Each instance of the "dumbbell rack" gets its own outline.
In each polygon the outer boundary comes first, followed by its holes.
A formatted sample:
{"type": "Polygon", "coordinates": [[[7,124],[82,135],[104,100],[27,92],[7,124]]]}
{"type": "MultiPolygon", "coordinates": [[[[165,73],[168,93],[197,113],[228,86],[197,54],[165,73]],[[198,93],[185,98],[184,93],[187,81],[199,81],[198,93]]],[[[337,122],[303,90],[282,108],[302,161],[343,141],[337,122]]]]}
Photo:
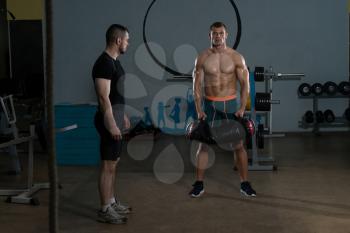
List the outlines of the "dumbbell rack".
{"type": "MultiPolygon", "coordinates": [[[[264,156],[258,155],[258,149],[257,145],[256,134],[256,130],[254,134],[251,138],[251,143],[252,147],[250,152],[251,156],[251,163],[248,167],[248,170],[253,171],[270,171],[277,170],[277,166],[274,163],[274,159],[270,156],[264,156]],[[270,163],[268,164],[261,164],[263,163],[270,163]]],[[[256,112],[251,110],[250,115],[250,119],[252,119],[255,123],[256,121],[256,112]]]]}
{"type": "MultiPolygon", "coordinates": [[[[251,157],[251,163],[248,167],[248,170],[253,171],[270,171],[277,170],[277,166],[274,163],[274,159],[270,156],[262,156],[258,155],[258,150],[256,137],[257,131],[256,129],[254,134],[251,138],[251,143],[252,147],[250,151],[249,150],[251,157]]],[[[250,119],[254,121],[255,123],[257,122],[256,117],[257,114],[267,114],[269,112],[259,112],[257,113],[255,110],[255,86],[254,73],[250,73],[249,77],[250,81],[250,89],[251,107],[251,111],[246,111],[246,114],[249,115],[250,119]]]]}
{"type": "Polygon", "coordinates": [[[266,116],[265,121],[267,127],[266,128],[267,133],[263,136],[267,138],[270,137],[284,137],[285,135],[286,134],[278,133],[274,133],[273,131],[272,124],[272,120],[273,104],[280,104],[279,100],[272,100],[273,96],[273,82],[276,81],[286,81],[301,80],[301,77],[305,76],[304,75],[303,73],[278,73],[274,72],[273,68],[271,65],[268,70],[265,70],[263,74],[264,78],[265,86],[265,91],[266,93],[270,93],[271,99],[271,107],[270,111],[264,112],[259,113],[259,115],[263,115],[266,116]]]}
{"type": "MultiPolygon", "coordinates": [[[[246,113],[250,114],[250,118],[255,122],[257,122],[256,116],[259,115],[265,116],[265,120],[266,130],[267,134],[264,135],[264,137],[283,137],[285,134],[277,134],[273,133],[272,128],[272,104],[277,103],[278,105],[280,101],[272,100],[273,82],[276,81],[299,80],[305,75],[302,73],[275,73],[271,65],[267,71],[262,67],[256,67],[254,72],[250,72],[249,78],[250,80],[250,91],[251,107],[251,111],[246,113]],[[269,111],[255,111],[255,80],[258,74],[259,78],[259,81],[265,81],[265,92],[270,94],[270,107],[269,111]]],[[[251,155],[251,165],[247,168],[250,170],[277,170],[277,166],[274,163],[274,159],[270,156],[258,156],[258,150],[257,146],[256,135],[253,135],[251,143],[252,144],[251,155]],[[270,163],[268,164],[261,164],[263,163],[270,163]]]]}
{"type": "MultiPolygon", "coordinates": [[[[320,135],[320,128],[325,128],[346,127],[350,127],[350,122],[345,119],[345,118],[340,116],[336,116],[334,122],[328,122],[318,123],[315,119],[313,123],[308,123],[304,121],[299,121],[299,127],[306,129],[309,128],[313,128],[312,132],[317,135],[320,135]]],[[[324,94],[318,95],[303,96],[299,94],[299,98],[304,99],[313,99],[313,112],[314,114],[318,111],[319,99],[333,99],[346,98],[350,98],[350,96],[343,95],[336,93],[338,94],[332,95],[328,95],[324,94]]]]}

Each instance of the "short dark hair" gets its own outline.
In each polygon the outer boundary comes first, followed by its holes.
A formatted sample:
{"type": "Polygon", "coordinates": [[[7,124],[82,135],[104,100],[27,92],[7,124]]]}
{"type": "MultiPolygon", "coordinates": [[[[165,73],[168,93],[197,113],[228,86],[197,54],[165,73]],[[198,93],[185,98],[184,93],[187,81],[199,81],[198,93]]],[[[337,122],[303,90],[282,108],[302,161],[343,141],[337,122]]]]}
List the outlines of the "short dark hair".
{"type": "Polygon", "coordinates": [[[224,27],[226,31],[227,29],[226,25],[222,22],[215,22],[210,26],[210,30],[212,30],[214,28],[224,27]]]}
{"type": "Polygon", "coordinates": [[[124,26],[119,24],[113,24],[107,29],[106,34],[106,44],[108,45],[116,42],[117,38],[122,37],[124,36],[126,32],[129,32],[127,28],[127,27],[124,26]]]}

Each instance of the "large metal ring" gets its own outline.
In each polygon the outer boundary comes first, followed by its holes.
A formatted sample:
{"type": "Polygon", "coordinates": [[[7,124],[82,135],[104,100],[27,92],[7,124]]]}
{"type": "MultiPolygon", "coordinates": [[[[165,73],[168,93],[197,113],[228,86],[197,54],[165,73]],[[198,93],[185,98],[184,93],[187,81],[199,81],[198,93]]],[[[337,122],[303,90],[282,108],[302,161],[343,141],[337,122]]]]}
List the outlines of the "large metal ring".
{"type": "MultiPolygon", "coordinates": [[[[145,44],[146,48],[148,52],[152,58],[156,63],[158,65],[166,71],[171,74],[178,76],[191,76],[191,74],[186,74],[176,71],[161,63],[152,52],[148,44],[148,42],[146,36],[146,28],[147,18],[150,11],[156,0],[153,0],[149,6],[144,17],[143,24],[143,40],[145,44]]],[[[240,41],[242,28],[241,21],[238,9],[236,5],[233,0],[229,0],[235,12],[237,24],[237,32],[234,44],[232,48],[235,49],[238,47],[240,41]]]]}

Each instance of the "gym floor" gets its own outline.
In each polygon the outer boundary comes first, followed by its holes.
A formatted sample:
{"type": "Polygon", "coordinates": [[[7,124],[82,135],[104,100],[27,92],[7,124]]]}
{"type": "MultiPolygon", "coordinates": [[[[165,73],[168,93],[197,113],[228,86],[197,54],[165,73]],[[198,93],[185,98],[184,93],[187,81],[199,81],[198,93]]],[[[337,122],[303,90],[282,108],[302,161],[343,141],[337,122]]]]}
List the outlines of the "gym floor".
{"type": "MultiPolygon", "coordinates": [[[[140,232],[144,233],[165,232],[169,233],[188,232],[236,232],[243,233],[247,232],[310,233],[348,233],[350,228],[350,204],[349,200],[350,154],[349,132],[339,132],[335,133],[324,133],[320,137],[310,133],[302,134],[288,134],[284,137],[266,139],[265,148],[261,153],[274,156],[278,171],[253,171],[249,173],[251,182],[259,195],[255,198],[242,197],[239,192],[239,184],[237,172],[233,170],[232,155],[215,147],[215,164],[207,170],[205,183],[206,193],[199,199],[190,198],[187,194],[193,182],[194,174],[189,160],[184,158],[185,172],[181,179],[173,184],[166,184],[158,180],[152,171],[152,159],[141,162],[133,160],[125,151],[119,167],[117,187],[119,198],[133,206],[134,213],[130,214],[127,225],[112,225],[96,222],[96,213],[99,206],[97,187],[98,166],[58,166],[59,179],[62,189],[60,190],[59,219],[60,232],[77,233],[140,232]]],[[[39,206],[5,203],[6,197],[0,197],[0,224],[2,233],[35,232],[48,232],[48,215],[49,191],[43,190],[35,194],[41,202],[39,206]]],[[[9,163],[8,155],[0,154],[0,187],[24,184],[26,170],[17,176],[9,176],[5,174],[9,163]]],[[[34,175],[36,182],[47,182],[47,161],[44,154],[38,148],[36,151],[34,175]]],[[[180,138],[161,137],[160,143],[176,142],[182,145],[187,142],[180,138]]],[[[21,161],[25,163],[25,154],[21,154],[21,161]]],[[[139,153],[145,152],[141,148],[139,153]]]]}

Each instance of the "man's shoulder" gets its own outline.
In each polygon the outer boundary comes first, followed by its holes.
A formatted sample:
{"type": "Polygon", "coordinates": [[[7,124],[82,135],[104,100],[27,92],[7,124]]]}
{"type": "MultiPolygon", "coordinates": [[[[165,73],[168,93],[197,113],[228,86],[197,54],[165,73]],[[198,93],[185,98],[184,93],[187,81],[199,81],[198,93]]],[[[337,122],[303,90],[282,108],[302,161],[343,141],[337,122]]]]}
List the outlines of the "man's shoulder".
{"type": "Polygon", "coordinates": [[[95,65],[96,64],[101,64],[99,63],[109,64],[113,64],[113,59],[110,57],[104,52],[96,59],[95,65]]]}
{"type": "Polygon", "coordinates": [[[244,55],[242,55],[237,51],[231,48],[229,48],[227,52],[230,57],[237,63],[241,63],[243,62],[244,64],[244,60],[245,60],[243,56],[244,55]]]}
{"type": "Polygon", "coordinates": [[[209,55],[213,53],[209,47],[208,49],[207,49],[203,51],[198,55],[197,60],[202,60],[202,61],[206,59],[209,55]]]}
{"type": "Polygon", "coordinates": [[[109,56],[104,53],[102,53],[97,59],[95,62],[93,66],[92,73],[93,79],[102,77],[107,79],[111,79],[113,73],[115,68],[114,67],[113,61],[109,56]]]}
{"type": "Polygon", "coordinates": [[[106,54],[104,53],[102,53],[96,60],[94,64],[94,68],[97,69],[114,69],[113,59],[106,54]]]}
{"type": "Polygon", "coordinates": [[[242,57],[242,55],[237,51],[232,48],[228,47],[226,48],[227,54],[228,54],[234,57],[242,57]]]}

